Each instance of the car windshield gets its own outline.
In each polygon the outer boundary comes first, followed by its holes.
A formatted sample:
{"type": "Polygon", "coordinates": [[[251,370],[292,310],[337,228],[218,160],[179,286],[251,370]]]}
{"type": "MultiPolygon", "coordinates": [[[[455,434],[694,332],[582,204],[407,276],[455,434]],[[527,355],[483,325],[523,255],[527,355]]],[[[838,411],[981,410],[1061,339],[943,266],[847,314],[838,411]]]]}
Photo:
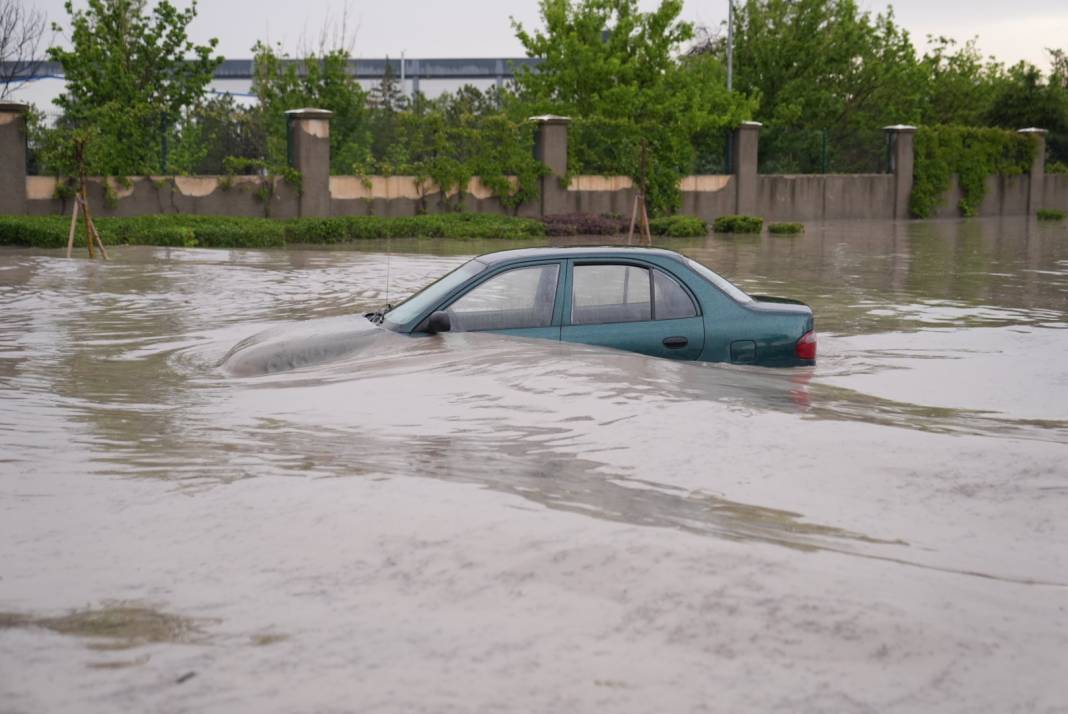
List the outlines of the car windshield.
{"type": "Polygon", "coordinates": [[[747,303],[754,302],[754,299],[742,290],[727,280],[700,263],[690,258],[686,258],[687,263],[690,267],[708,280],[714,285],[737,301],[743,303],[747,303]]]}
{"type": "Polygon", "coordinates": [[[488,266],[475,259],[466,263],[415,294],[385,314],[384,321],[396,327],[404,326],[441,300],[454,289],[468,279],[484,270],[488,266]]]}

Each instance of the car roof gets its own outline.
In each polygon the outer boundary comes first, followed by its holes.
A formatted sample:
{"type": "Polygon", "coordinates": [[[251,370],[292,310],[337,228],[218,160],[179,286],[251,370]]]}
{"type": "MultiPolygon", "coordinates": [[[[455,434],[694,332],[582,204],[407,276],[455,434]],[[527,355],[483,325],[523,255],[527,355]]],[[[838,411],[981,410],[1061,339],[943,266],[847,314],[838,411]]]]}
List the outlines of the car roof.
{"type": "Polygon", "coordinates": [[[478,257],[479,261],[491,266],[515,261],[560,258],[626,258],[657,257],[668,258],[679,261],[685,260],[680,254],[666,249],[624,246],[589,246],[587,247],[545,247],[508,250],[485,254],[478,257]]]}

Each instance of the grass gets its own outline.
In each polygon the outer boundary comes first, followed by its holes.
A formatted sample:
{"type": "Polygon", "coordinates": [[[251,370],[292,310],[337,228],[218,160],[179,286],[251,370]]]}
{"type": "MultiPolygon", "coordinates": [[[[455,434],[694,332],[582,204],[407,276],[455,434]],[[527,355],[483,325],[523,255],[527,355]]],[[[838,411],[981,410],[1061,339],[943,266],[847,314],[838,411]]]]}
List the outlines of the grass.
{"type": "Polygon", "coordinates": [[[44,628],[61,634],[92,638],[105,638],[111,640],[110,644],[94,645],[92,649],[119,650],[150,643],[183,642],[191,641],[199,632],[196,622],[179,616],[159,612],[139,605],[119,602],[108,604],[100,609],[76,611],[63,616],[42,618],[0,612],[0,630],[16,628],[35,627],[44,628]]]}
{"type": "MultiPolygon", "coordinates": [[[[539,220],[488,214],[450,213],[393,218],[365,216],[279,220],[261,218],[201,216],[174,214],[121,218],[99,218],[94,221],[105,245],[146,245],[192,247],[261,248],[295,245],[335,244],[382,238],[428,238],[521,239],[545,236],[545,225],[539,220]]],[[[69,216],[48,216],[0,216],[0,246],[19,246],[41,248],[61,248],[67,246],[69,216]]],[[[84,223],[79,222],[75,245],[85,246],[84,223]]]]}
{"type": "Polygon", "coordinates": [[[726,215],[716,219],[714,223],[714,230],[718,233],[751,234],[760,233],[763,227],[763,219],[759,217],[740,215],[726,215]]]}
{"type": "Polygon", "coordinates": [[[770,223],[768,226],[768,231],[770,234],[789,235],[799,234],[804,232],[804,225],[799,223],[770,223]]]}
{"type": "Polygon", "coordinates": [[[1053,209],[1042,209],[1037,211],[1037,219],[1043,221],[1060,221],[1066,219],[1066,212],[1061,210],[1053,209]]]}

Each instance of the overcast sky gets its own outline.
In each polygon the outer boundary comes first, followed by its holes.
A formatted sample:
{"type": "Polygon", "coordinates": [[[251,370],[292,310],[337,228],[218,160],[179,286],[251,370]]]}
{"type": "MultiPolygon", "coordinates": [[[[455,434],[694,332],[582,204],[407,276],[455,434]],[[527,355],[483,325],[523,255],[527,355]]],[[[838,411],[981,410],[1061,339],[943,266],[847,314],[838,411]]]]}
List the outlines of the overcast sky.
{"type": "MultiPolygon", "coordinates": [[[[410,58],[481,57],[512,57],[524,55],[509,22],[512,16],[529,27],[537,26],[538,8],[537,0],[349,0],[348,7],[356,33],[356,57],[399,57],[402,51],[410,58]]],[[[1047,68],[1045,47],[1068,47],[1068,0],[972,0],[968,3],[942,0],[898,0],[892,4],[899,23],[908,29],[921,49],[927,34],[947,35],[962,40],[978,35],[981,50],[1011,64],[1023,58],[1047,68]]],[[[201,0],[192,33],[198,42],[217,36],[222,54],[230,58],[250,57],[250,48],[257,39],[269,38],[293,51],[305,37],[315,39],[327,18],[340,18],[346,0],[201,0]]],[[[684,18],[714,27],[726,18],[727,0],[685,0],[684,18]]],[[[59,22],[64,20],[63,0],[25,0],[59,22]]],[[[863,8],[882,12],[888,3],[859,0],[863,8]]],[[[640,0],[644,9],[656,7],[657,0],[640,0]]],[[[190,0],[175,0],[178,5],[187,6],[190,0]]],[[[75,0],[76,6],[85,4],[84,0],[75,0]]]]}

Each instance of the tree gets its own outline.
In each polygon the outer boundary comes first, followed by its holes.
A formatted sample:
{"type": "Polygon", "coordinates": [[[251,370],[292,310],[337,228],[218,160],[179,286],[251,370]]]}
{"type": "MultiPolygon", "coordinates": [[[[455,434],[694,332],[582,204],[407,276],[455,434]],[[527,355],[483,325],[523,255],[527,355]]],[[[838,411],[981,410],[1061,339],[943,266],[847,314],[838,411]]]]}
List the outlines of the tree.
{"type": "Polygon", "coordinates": [[[367,119],[367,94],[349,70],[348,53],[342,49],[327,50],[321,55],[310,54],[301,60],[289,60],[280,48],[258,43],[254,47],[255,64],[252,91],[259,101],[255,110],[267,136],[266,160],[275,165],[286,163],[287,139],[286,111],[304,107],[314,107],[334,112],[331,128],[331,168],[334,173],[351,174],[354,165],[365,161],[369,153],[370,137],[367,119]]]}
{"type": "MultiPolygon", "coordinates": [[[[767,157],[777,152],[783,160],[767,168],[790,171],[813,168],[819,151],[819,132],[826,132],[831,164],[842,170],[871,170],[882,153],[882,125],[919,121],[924,87],[924,69],[920,66],[908,34],[895,23],[892,11],[877,15],[860,11],[855,0],[748,0],[737,8],[735,22],[734,89],[760,99],[755,118],[764,123],[761,152],[767,157]]],[[[725,46],[721,39],[706,50],[723,57],[725,46]]]]}
{"type": "Polygon", "coordinates": [[[220,175],[227,172],[226,159],[230,157],[255,161],[261,160],[265,157],[266,138],[262,124],[257,119],[256,109],[239,105],[230,94],[210,98],[185,113],[177,128],[175,140],[171,149],[170,166],[175,173],[220,175]]]}
{"type": "Polygon", "coordinates": [[[929,37],[930,49],[925,53],[920,62],[925,74],[925,89],[923,93],[920,121],[923,125],[949,124],[973,126],[984,126],[985,118],[991,109],[997,85],[1004,79],[1004,71],[1001,65],[992,61],[984,61],[973,38],[959,47],[954,40],[943,37],[929,37]]]}
{"type": "Polygon", "coordinates": [[[24,8],[22,0],[0,0],[0,101],[8,97],[36,75],[41,62],[38,53],[47,25],[44,13],[37,10],[24,8]]]}
{"type": "Polygon", "coordinates": [[[371,90],[368,95],[368,104],[372,109],[390,112],[400,111],[407,108],[408,102],[398,78],[387,56],[383,77],[371,90]]]}
{"type": "Polygon", "coordinates": [[[1049,132],[1048,141],[1051,159],[1058,161],[1068,161],[1068,68],[1064,53],[1060,51],[1050,51],[1052,62],[1052,70],[1047,80],[1039,69],[1029,63],[1021,62],[1009,69],[1005,78],[996,88],[993,100],[985,118],[989,125],[1010,129],[1033,127],[1043,128],[1049,132]]]}
{"type": "Polygon", "coordinates": [[[1011,129],[1038,127],[1054,132],[1068,131],[1068,91],[1053,79],[1045,81],[1041,70],[1029,63],[1022,62],[1009,69],[1006,80],[999,85],[986,117],[990,125],[1011,129]]]}
{"type": "Polygon", "coordinates": [[[411,106],[387,57],[383,78],[373,87],[368,95],[369,119],[371,138],[370,154],[376,157],[385,157],[391,154],[396,154],[394,147],[397,141],[398,121],[398,113],[404,111],[411,106]]]}
{"type": "Polygon", "coordinates": [[[196,45],[188,39],[187,28],[196,16],[196,0],[185,10],[179,10],[168,0],[160,0],[148,13],[146,0],[89,0],[86,9],[75,10],[70,0],[64,4],[70,21],[70,50],[56,45],[48,50],[49,57],[63,65],[67,90],[54,101],[64,112],[64,123],[95,128],[96,138],[87,150],[86,160],[91,172],[109,175],[149,174],[161,171],[171,129],[184,112],[202,102],[221,57],[211,55],[218,42],[214,38],[206,45],[196,45]]]}
{"type": "Polygon", "coordinates": [[[542,30],[530,32],[514,21],[515,30],[528,55],[543,59],[537,71],[524,70],[517,77],[517,100],[504,103],[514,113],[562,113],[574,118],[570,170],[625,174],[645,182],[651,209],[660,213],[671,212],[679,205],[678,179],[693,170],[698,154],[695,143],[711,141],[749,116],[754,104],[743,95],[727,93],[722,63],[712,56],[680,57],[680,48],[693,37],[693,25],[679,20],[682,0],[662,0],[658,8],[649,13],[639,11],[637,0],[541,0],[542,30]],[[642,146],[648,146],[648,163],[641,162],[642,146]]]}

